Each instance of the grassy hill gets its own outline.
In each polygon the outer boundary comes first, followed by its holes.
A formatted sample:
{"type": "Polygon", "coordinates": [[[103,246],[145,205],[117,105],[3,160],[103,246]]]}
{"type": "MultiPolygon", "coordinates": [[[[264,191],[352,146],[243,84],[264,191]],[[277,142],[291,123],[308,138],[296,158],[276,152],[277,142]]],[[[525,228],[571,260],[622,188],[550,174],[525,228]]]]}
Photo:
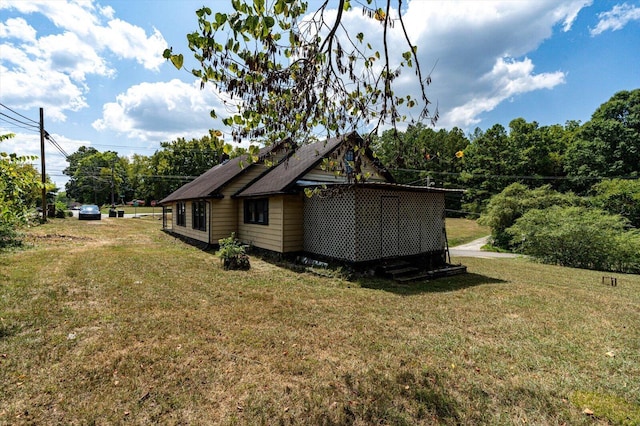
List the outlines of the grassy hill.
{"type": "Polygon", "coordinates": [[[426,425],[435,424],[640,424],[640,275],[617,275],[618,287],[602,285],[602,273],[541,265],[522,259],[455,259],[468,266],[469,274],[404,286],[372,277],[349,281],[290,271],[251,257],[252,268],[249,272],[223,271],[217,258],[162,233],[158,219],[113,219],[91,222],[57,220],[29,230],[30,249],[0,255],[0,424],[360,424],[426,425]]]}

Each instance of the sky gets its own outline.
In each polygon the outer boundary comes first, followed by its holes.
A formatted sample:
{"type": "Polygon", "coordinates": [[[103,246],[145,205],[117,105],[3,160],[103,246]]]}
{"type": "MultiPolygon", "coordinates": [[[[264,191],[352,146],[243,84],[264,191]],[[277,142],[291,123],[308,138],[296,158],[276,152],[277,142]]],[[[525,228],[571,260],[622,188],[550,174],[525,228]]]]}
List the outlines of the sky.
{"type": "MultiPolygon", "coordinates": [[[[61,151],[71,154],[84,144],[100,151],[115,150],[120,156],[153,155],[163,141],[203,137],[211,129],[224,129],[219,98],[210,86],[201,91],[200,84],[188,71],[178,69],[161,57],[164,49],[171,46],[175,53],[184,53],[187,70],[196,65],[187,48],[186,34],[197,30],[196,10],[205,4],[215,11],[230,11],[230,0],[1,0],[0,11],[0,134],[15,133],[16,137],[0,144],[0,151],[40,156],[40,140],[36,125],[39,120],[39,107],[44,109],[44,126],[58,147],[49,142],[45,144],[46,172],[60,188],[68,179],[62,172],[68,165],[61,151]],[[217,121],[209,117],[211,108],[219,112],[217,121]]],[[[403,16],[411,40],[417,46],[421,67],[433,79],[426,92],[440,116],[435,128],[462,128],[466,133],[500,124],[508,128],[509,121],[520,117],[543,125],[564,124],[569,120],[589,121],[592,113],[618,91],[640,89],[640,0],[615,1],[603,0],[469,0],[465,1],[405,0],[403,16]]],[[[343,17],[346,28],[354,33],[362,31],[370,38],[381,32],[381,25],[364,16],[358,0],[350,0],[354,9],[343,17]]],[[[411,92],[414,83],[401,79],[396,92],[411,92]]],[[[311,11],[321,2],[311,0],[308,5],[311,11]]]]}

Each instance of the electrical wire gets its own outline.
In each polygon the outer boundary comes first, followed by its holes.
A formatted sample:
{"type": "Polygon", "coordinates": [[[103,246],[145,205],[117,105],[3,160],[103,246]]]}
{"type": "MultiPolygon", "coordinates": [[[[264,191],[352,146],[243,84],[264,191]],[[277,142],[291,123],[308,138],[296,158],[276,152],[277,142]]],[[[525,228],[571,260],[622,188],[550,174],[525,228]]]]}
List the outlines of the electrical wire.
{"type": "Polygon", "coordinates": [[[34,125],[20,120],[16,118],[10,116],[4,113],[0,112],[0,115],[5,117],[19,124],[33,128],[38,129],[39,129],[39,126],[38,125],[34,125]]]}
{"type": "Polygon", "coordinates": [[[2,121],[8,123],[10,127],[14,127],[19,128],[36,133],[39,133],[39,129],[35,129],[30,126],[28,127],[24,125],[17,124],[2,117],[0,117],[0,121],[2,121]]]}
{"type": "Polygon", "coordinates": [[[40,124],[39,121],[36,121],[25,116],[17,112],[12,109],[1,103],[0,104],[0,105],[8,110],[24,119],[25,119],[34,123],[38,128],[40,124]]]}

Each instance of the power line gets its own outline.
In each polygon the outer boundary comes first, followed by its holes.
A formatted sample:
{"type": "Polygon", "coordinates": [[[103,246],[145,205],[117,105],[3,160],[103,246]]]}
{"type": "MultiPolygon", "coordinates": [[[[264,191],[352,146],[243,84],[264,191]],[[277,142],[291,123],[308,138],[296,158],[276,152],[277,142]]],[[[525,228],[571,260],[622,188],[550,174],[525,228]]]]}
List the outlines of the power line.
{"type": "Polygon", "coordinates": [[[38,127],[39,126],[39,122],[35,120],[29,118],[17,112],[12,109],[1,103],[0,104],[0,105],[13,113],[35,124],[36,126],[34,127],[38,127]]]}
{"type": "Polygon", "coordinates": [[[33,128],[38,129],[39,129],[39,126],[38,125],[34,125],[10,116],[4,113],[0,112],[0,115],[5,117],[19,124],[33,128]]]}
{"type": "Polygon", "coordinates": [[[2,121],[6,123],[11,127],[21,128],[32,132],[37,133],[39,132],[38,129],[35,129],[31,127],[26,127],[28,126],[18,124],[1,117],[0,116],[0,121],[2,121]]]}
{"type": "Polygon", "coordinates": [[[53,137],[49,133],[45,131],[45,139],[49,141],[54,147],[58,149],[58,150],[67,160],[69,156],[66,152],[53,137]]]}

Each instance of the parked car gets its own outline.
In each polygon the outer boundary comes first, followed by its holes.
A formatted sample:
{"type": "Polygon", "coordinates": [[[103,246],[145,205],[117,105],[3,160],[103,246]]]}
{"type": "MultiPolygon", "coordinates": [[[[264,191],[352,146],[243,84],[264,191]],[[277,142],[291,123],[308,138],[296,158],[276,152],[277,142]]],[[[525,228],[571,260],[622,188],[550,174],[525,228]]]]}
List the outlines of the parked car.
{"type": "Polygon", "coordinates": [[[96,205],[81,205],[79,212],[79,220],[101,220],[101,213],[99,207],[96,205]]]}

